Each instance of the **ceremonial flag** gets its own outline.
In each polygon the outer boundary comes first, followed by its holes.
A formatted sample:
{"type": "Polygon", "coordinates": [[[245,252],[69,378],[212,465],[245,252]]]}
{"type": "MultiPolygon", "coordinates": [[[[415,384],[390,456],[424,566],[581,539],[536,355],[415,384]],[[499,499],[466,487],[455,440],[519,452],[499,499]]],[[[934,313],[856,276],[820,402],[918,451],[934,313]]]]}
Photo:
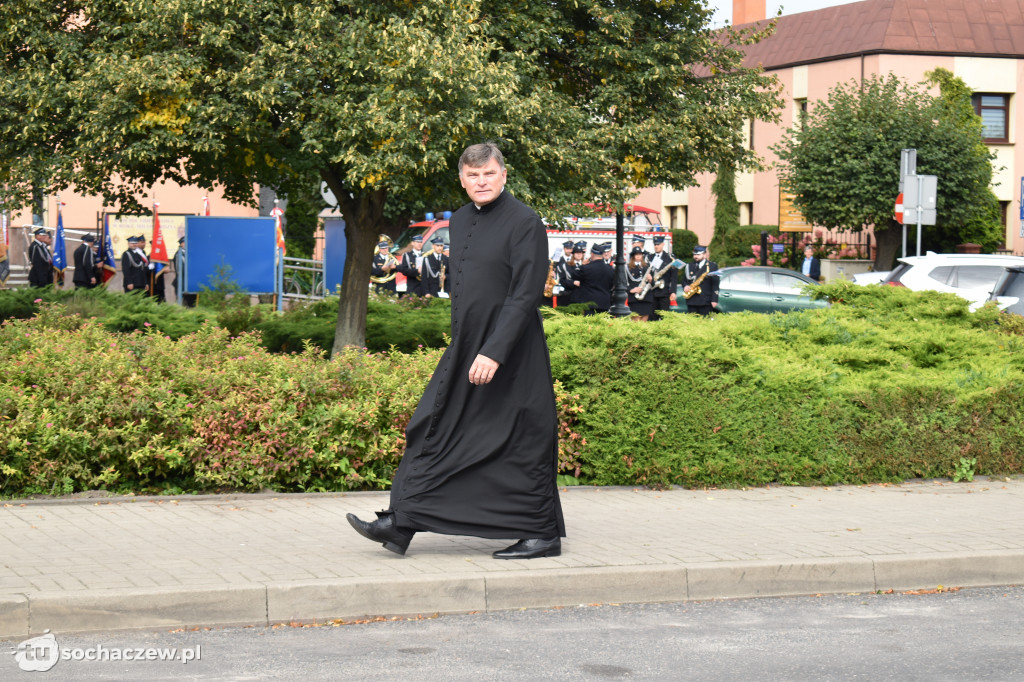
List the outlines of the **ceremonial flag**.
{"type": "Polygon", "coordinates": [[[10,274],[10,265],[7,253],[9,240],[8,233],[7,212],[0,212],[0,237],[0,286],[5,286],[10,274]]]}
{"type": "Polygon", "coordinates": [[[104,215],[104,227],[102,241],[100,246],[99,259],[103,266],[102,281],[105,286],[116,274],[116,262],[114,256],[111,237],[109,227],[109,215],[104,215]]]}
{"type": "Polygon", "coordinates": [[[65,237],[61,207],[64,203],[57,201],[57,213],[58,213],[56,234],[53,246],[52,266],[58,273],[63,274],[67,264],[65,237]]]}
{"type": "Polygon", "coordinates": [[[155,264],[154,273],[159,276],[168,264],[169,260],[165,244],[160,227],[158,212],[158,208],[159,204],[154,202],[153,214],[154,218],[153,223],[153,233],[151,250],[149,255],[150,261],[155,264]]]}
{"type": "Polygon", "coordinates": [[[211,216],[210,210],[210,206],[209,199],[206,195],[202,198],[204,206],[204,216],[211,216]]]}
{"type": "Polygon", "coordinates": [[[285,255],[286,251],[282,225],[282,217],[285,212],[276,205],[269,213],[274,216],[275,220],[276,235],[277,247],[280,251],[282,257],[285,255]]]}

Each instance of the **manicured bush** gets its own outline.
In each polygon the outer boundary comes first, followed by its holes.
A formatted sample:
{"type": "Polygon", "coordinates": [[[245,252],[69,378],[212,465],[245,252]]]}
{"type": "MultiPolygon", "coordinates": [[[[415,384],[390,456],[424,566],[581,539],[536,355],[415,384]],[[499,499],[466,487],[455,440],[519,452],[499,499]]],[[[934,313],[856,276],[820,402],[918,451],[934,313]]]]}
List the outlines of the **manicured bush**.
{"type": "MultiPolygon", "coordinates": [[[[953,475],[963,460],[974,460],[977,474],[1006,475],[1024,473],[1024,339],[1018,319],[987,306],[974,313],[955,295],[837,282],[812,289],[834,301],[830,308],[784,315],[730,314],[706,318],[678,314],[652,324],[544,311],[560,418],[560,483],[710,486],[865,483],[953,475]]],[[[410,352],[347,352],[329,362],[312,345],[288,354],[269,354],[255,334],[232,335],[210,324],[174,340],[152,323],[141,331],[114,334],[106,325],[68,313],[63,304],[37,304],[38,315],[29,320],[9,320],[0,325],[0,496],[67,493],[96,488],[119,492],[382,489],[388,485],[404,448],[404,428],[442,351],[418,347],[410,352]]],[[[445,305],[435,302],[411,311],[445,318],[445,305]]],[[[307,320],[331,308],[328,302],[307,307],[307,320]]],[[[376,301],[395,313],[400,303],[376,301]]]]}
{"type": "Polygon", "coordinates": [[[672,231],[672,246],[673,254],[677,259],[688,260],[692,257],[693,247],[699,243],[699,239],[696,233],[690,230],[684,229],[677,229],[672,231]]]}
{"type": "Polygon", "coordinates": [[[961,456],[977,457],[977,473],[1004,474],[1024,472],[1024,424],[1011,416],[1024,409],[1024,344],[1019,337],[999,332],[994,310],[968,313],[966,301],[950,295],[844,284],[847,303],[820,310],[784,315],[731,314],[707,319],[679,314],[654,325],[626,324],[607,318],[556,318],[547,323],[554,376],[580,397],[579,430],[586,438],[581,478],[596,484],[701,485],[820,484],[856,483],[951,475],[961,456]]]}
{"type": "Polygon", "coordinates": [[[352,350],[328,363],[314,347],[296,355],[272,355],[260,346],[258,335],[230,336],[225,330],[209,325],[177,341],[155,331],[112,334],[100,325],[46,306],[35,320],[5,322],[0,329],[0,425],[0,495],[67,492],[96,488],[123,492],[221,490],[329,490],[387,486],[402,449],[404,427],[437,360],[439,350],[408,354],[366,354],[352,350]]]}
{"type": "MultiPolygon", "coordinates": [[[[446,336],[450,329],[450,303],[448,299],[414,297],[410,296],[400,298],[371,292],[368,301],[366,331],[366,348],[375,353],[392,349],[405,352],[413,352],[420,348],[438,348],[447,346],[446,336]]],[[[255,328],[262,333],[265,347],[274,352],[294,352],[301,349],[306,341],[327,350],[333,346],[338,307],[338,297],[329,297],[322,301],[296,306],[278,317],[265,317],[255,328]]]]}

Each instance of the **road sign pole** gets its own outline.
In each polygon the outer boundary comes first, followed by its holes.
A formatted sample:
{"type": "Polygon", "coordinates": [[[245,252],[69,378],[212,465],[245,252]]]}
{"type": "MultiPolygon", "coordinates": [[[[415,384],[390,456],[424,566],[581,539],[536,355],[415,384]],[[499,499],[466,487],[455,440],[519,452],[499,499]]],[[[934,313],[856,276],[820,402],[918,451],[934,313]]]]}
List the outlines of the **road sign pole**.
{"type": "Polygon", "coordinates": [[[922,213],[921,204],[925,203],[920,199],[924,194],[924,176],[917,176],[918,191],[917,194],[918,198],[917,221],[916,250],[916,255],[921,257],[921,251],[922,237],[921,233],[922,225],[922,213]]]}

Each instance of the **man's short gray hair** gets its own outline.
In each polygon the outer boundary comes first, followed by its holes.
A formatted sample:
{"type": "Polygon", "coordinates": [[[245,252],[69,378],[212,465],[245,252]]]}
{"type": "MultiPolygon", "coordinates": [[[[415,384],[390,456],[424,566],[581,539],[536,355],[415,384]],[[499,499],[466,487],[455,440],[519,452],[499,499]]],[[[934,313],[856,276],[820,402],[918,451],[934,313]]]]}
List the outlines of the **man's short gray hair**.
{"type": "Polygon", "coordinates": [[[481,167],[487,164],[491,159],[495,159],[501,169],[505,168],[504,158],[500,150],[494,142],[485,142],[467,147],[461,155],[458,166],[460,174],[464,166],[477,167],[481,167]]]}

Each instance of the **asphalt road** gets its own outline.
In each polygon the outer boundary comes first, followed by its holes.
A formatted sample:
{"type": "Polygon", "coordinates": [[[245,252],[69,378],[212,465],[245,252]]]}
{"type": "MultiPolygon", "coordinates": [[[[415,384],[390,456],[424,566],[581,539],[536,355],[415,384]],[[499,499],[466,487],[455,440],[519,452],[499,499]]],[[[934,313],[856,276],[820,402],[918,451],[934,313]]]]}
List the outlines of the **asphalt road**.
{"type": "Polygon", "coordinates": [[[318,627],[236,628],[182,632],[125,632],[56,637],[63,657],[97,650],[174,648],[179,659],[186,648],[200,661],[92,661],[60,660],[46,673],[21,672],[13,656],[0,658],[0,679],[75,680],[351,680],[386,679],[447,680],[688,680],[1024,680],[1024,586],[910,594],[861,594],[639,605],[595,605],[572,608],[461,615],[427,619],[328,625],[318,627]]]}

